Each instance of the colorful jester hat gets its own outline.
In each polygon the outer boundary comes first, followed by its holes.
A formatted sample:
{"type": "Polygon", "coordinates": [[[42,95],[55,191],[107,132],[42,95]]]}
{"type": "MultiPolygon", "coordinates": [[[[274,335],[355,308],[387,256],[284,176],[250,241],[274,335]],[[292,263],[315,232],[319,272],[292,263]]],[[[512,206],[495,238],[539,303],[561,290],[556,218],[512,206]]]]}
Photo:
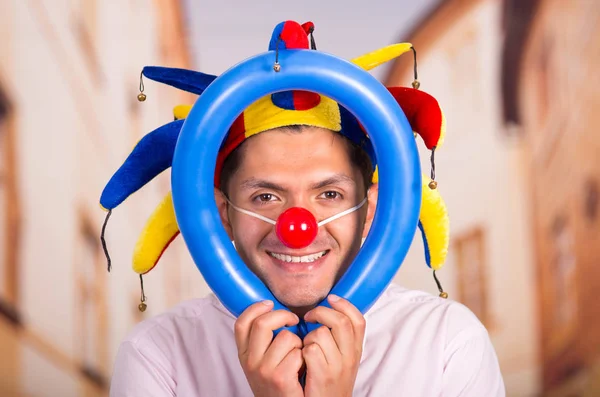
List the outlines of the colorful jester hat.
{"type": "MultiPolygon", "coordinates": [[[[389,91],[397,101],[409,121],[416,137],[420,136],[431,153],[431,178],[424,176],[422,186],[422,202],[419,224],[424,244],[426,264],[432,269],[442,297],[447,297],[435,275],[435,271],[441,268],[446,258],[449,238],[449,223],[445,205],[436,188],[434,161],[433,153],[443,142],[445,131],[445,119],[438,103],[432,96],[420,90],[416,72],[416,52],[410,43],[401,43],[388,46],[354,59],[350,61],[366,70],[370,70],[412,49],[415,59],[415,80],[412,88],[400,87],[388,87],[389,91]]],[[[253,135],[275,128],[293,125],[315,126],[338,132],[366,151],[372,160],[375,171],[373,178],[375,184],[378,180],[376,159],[370,139],[357,120],[349,111],[329,98],[316,93],[301,91],[288,91],[275,93],[261,98],[248,107],[233,123],[219,151],[214,180],[215,186],[219,187],[220,172],[226,158],[241,144],[253,135]]],[[[191,109],[191,105],[181,105],[174,108],[175,120],[156,129],[142,138],[125,161],[108,182],[100,198],[100,204],[108,213],[102,229],[102,243],[108,262],[109,272],[111,264],[104,237],[107,222],[113,210],[131,195],[171,166],[177,140],[185,118],[191,109]]],[[[137,243],[133,257],[133,270],[140,275],[142,286],[142,301],[139,307],[142,311],[146,309],[142,276],[153,269],[168,246],[179,233],[170,192],[158,206],[149,219],[137,243]]],[[[142,76],[200,96],[217,77],[189,70],[149,66],[143,68],[142,76]]],[[[301,25],[290,20],[275,26],[268,49],[277,52],[292,49],[309,49],[309,35],[311,49],[316,50],[313,35],[314,25],[310,22],[301,25]]],[[[141,84],[138,99],[143,102],[146,98],[141,84]]],[[[276,60],[274,67],[276,72],[281,69],[276,60]]]]}

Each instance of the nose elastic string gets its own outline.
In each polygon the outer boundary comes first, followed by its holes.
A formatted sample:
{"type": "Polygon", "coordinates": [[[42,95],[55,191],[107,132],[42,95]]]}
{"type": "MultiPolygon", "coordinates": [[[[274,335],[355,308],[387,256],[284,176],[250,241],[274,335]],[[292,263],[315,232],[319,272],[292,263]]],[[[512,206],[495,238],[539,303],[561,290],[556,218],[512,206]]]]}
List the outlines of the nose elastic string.
{"type": "MultiPolygon", "coordinates": [[[[361,208],[367,201],[367,197],[365,197],[359,204],[351,208],[340,213],[323,220],[317,224],[320,227],[351,213],[361,208]]],[[[277,225],[277,221],[271,219],[256,213],[240,208],[236,206],[226,197],[226,201],[236,210],[242,213],[256,218],[266,222],[273,225],[277,225]]]]}
{"type": "Polygon", "coordinates": [[[243,209],[236,206],[227,198],[226,197],[226,201],[236,210],[242,213],[256,218],[264,221],[270,224],[275,225],[276,225],[276,221],[273,220],[256,213],[243,209]]]}
{"type": "Polygon", "coordinates": [[[338,219],[357,210],[363,206],[367,200],[366,196],[359,204],[351,208],[331,217],[321,221],[318,224],[319,227],[338,219]]]}

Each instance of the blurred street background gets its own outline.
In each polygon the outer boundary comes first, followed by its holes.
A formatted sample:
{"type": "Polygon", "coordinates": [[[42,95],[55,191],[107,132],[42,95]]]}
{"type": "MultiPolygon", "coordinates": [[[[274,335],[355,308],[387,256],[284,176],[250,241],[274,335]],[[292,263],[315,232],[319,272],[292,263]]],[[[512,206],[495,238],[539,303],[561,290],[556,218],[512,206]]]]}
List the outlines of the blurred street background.
{"type": "MultiPolygon", "coordinates": [[[[162,312],[181,301],[210,293],[179,237],[144,281],[149,310],[139,313],[139,279],[130,266],[134,246],[148,216],[171,187],[168,171],[116,209],[107,228],[107,240],[114,264],[109,274],[99,238],[105,215],[97,201],[106,182],[142,136],[173,118],[173,106],[193,103],[196,97],[145,79],[146,102],[138,102],[140,71],[147,65],[188,68],[217,75],[248,57],[266,50],[273,27],[283,20],[314,21],[317,48],[348,60],[391,43],[410,41],[417,49],[421,89],[437,97],[448,121],[445,144],[436,154],[436,180],[449,209],[452,242],[446,266],[437,273],[451,298],[466,304],[486,326],[497,351],[509,397],[600,397],[600,132],[600,20],[600,0],[306,0],[301,2],[166,0],[0,0],[0,396],[107,396],[117,346],[137,322],[162,312]]],[[[394,282],[438,294],[432,276],[424,261],[419,233],[394,282]]],[[[413,57],[408,54],[371,72],[386,85],[411,86],[413,57]]],[[[429,171],[429,153],[421,151],[423,169],[429,171]]]]}

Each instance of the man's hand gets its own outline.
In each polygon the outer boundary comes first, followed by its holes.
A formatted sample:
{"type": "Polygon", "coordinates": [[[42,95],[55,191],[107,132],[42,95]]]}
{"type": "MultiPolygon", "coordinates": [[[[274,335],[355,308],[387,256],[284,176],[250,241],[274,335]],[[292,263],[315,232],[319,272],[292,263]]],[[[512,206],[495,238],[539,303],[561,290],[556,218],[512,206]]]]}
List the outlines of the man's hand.
{"type": "Polygon", "coordinates": [[[282,327],[295,325],[300,321],[296,315],[286,310],[280,310],[272,311],[274,302],[266,301],[254,304],[245,310],[237,319],[234,328],[239,360],[252,390],[255,396],[266,397],[270,396],[303,397],[304,393],[298,379],[298,373],[303,364],[302,351],[302,340],[296,335],[286,330],[281,331],[273,340],[273,331],[282,327]]]}
{"type": "Polygon", "coordinates": [[[304,339],[304,345],[302,352],[307,368],[305,391],[305,397],[328,396],[350,397],[352,393],[362,354],[362,348],[365,331],[365,319],[358,309],[345,299],[330,295],[328,300],[332,308],[318,307],[308,312],[305,316],[306,322],[317,322],[324,325],[309,333],[304,339]]]}

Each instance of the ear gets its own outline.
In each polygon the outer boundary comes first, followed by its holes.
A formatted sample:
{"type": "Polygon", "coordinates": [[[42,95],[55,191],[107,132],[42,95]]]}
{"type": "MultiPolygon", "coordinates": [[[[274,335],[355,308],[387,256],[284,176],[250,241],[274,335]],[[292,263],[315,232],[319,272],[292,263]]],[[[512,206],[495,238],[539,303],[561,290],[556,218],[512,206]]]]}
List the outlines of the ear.
{"type": "Polygon", "coordinates": [[[378,196],[378,184],[372,184],[367,193],[368,200],[367,201],[367,214],[363,231],[362,237],[366,238],[370,230],[373,220],[377,204],[378,196]]]}
{"type": "Polygon", "coordinates": [[[229,220],[228,211],[228,203],[223,192],[215,187],[214,189],[214,195],[221,221],[231,241],[233,241],[233,237],[232,228],[229,220]]]}

